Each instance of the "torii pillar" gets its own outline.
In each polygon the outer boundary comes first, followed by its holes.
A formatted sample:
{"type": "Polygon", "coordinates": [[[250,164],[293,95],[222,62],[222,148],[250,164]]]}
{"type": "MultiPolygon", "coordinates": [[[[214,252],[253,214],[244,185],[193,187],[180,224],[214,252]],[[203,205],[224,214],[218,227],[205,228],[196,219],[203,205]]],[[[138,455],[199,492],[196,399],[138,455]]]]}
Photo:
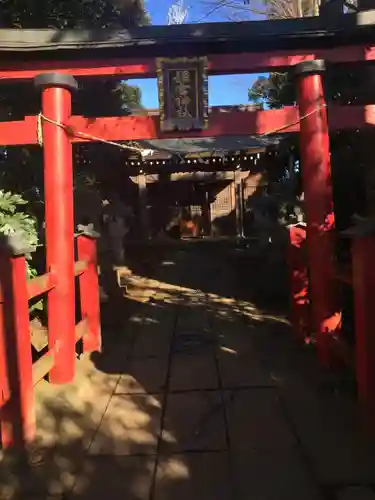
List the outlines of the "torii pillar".
{"type": "Polygon", "coordinates": [[[46,73],[37,76],[34,81],[35,86],[42,91],[42,106],[43,116],[42,125],[44,160],[45,210],[46,232],[46,257],[47,271],[53,275],[56,283],[48,296],[48,324],[49,348],[54,350],[54,365],[50,373],[50,382],[57,384],[64,384],[72,381],[75,373],[76,356],[75,351],[76,340],[75,335],[75,288],[74,265],[73,159],[73,155],[71,139],[64,125],[68,123],[71,115],[72,97],[71,93],[79,88],[77,82],[71,75],[55,73],[46,73]]]}
{"type": "Polygon", "coordinates": [[[324,61],[319,60],[301,62],[295,66],[294,73],[296,78],[297,96],[300,118],[300,156],[303,187],[307,220],[307,238],[308,260],[310,275],[310,293],[312,308],[312,327],[315,334],[319,359],[323,365],[327,367],[331,364],[329,344],[329,337],[338,333],[341,325],[341,314],[338,308],[338,296],[335,276],[334,253],[334,220],[328,121],[322,81],[322,75],[325,70],[324,61]]]}

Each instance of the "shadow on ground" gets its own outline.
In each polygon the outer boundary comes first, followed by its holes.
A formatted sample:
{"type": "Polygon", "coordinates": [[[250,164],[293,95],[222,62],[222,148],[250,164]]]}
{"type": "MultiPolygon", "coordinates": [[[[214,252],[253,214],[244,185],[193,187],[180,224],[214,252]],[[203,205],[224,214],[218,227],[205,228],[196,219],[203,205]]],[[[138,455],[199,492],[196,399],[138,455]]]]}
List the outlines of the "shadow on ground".
{"type": "Polygon", "coordinates": [[[256,267],[241,274],[231,246],[209,245],[204,249],[187,244],[176,247],[155,248],[152,254],[145,253],[142,266],[133,268],[133,274],[128,276],[129,294],[106,308],[103,329],[103,352],[82,357],[77,363],[77,377],[71,385],[58,387],[43,382],[36,387],[38,442],[30,452],[28,467],[3,462],[1,498],[50,499],[90,499],[125,498],[129,500],[203,499],[208,500],[282,500],[339,499],[340,492],[355,487],[367,488],[371,493],[375,481],[374,452],[359,431],[355,404],[346,379],[337,379],[319,371],[314,352],[295,343],[285,316],[272,305],[261,308],[249,298],[262,274],[256,267]]]}

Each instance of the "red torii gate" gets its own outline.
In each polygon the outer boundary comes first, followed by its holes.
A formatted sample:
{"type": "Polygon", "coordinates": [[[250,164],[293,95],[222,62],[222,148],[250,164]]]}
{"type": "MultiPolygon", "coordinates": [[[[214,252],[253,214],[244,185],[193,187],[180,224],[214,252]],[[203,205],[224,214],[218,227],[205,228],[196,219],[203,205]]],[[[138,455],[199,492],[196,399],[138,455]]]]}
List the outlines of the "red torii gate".
{"type": "MultiPolygon", "coordinates": [[[[216,73],[246,73],[283,67],[293,67],[298,93],[298,109],[293,107],[272,111],[258,111],[249,113],[213,114],[208,129],[200,132],[177,132],[161,134],[157,117],[139,116],[88,119],[71,115],[71,94],[78,86],[74,76],[149,76],[155,73],[155,60],[103,61],[31,62],[0,69],[0,78],[19,80],[35,78],[35,84],[42,92],[42,114],[38,117],[26,117],[24,121],[0,123],[0,143],[4,145],[43,144],[44,151],[47,261],[47,274],[43,276],[43,283],[23,284],[18,291],[18,282],[24,281],[24,262],[17,257],[2,257],[2,276],[11,276],[11,280],[3,284],[3,296],[12,307],[14,321],[4,329],[14,331],[18,344],[13,378],[18,380],[20,403],[15,416],[14,410],[7,413],[7,403],[3,404],[2,419],[13,428],[3,439],[4,444],[22,444],[33,437],[32,410],[32,366],[29,352],[27,299],[33,296],[30,287],[38,287],[38,293],[49,291],[49,339],[50,355],[53,359],[50,372],[51,383],[66,383],[74,377],[76,337],[74,277],[83,270],[74,261],[73,181],[72,141],[114,141],[188,136],[206,136],[242,134],[261,134],[299,131],[303,182],[308,223],[307,227],[311,298],[313,315],[312,328],[316,334],[319,358],[325,368],[331,364],[330,338],[339,332],[339,306],[337,302],[336,281],[333,259],[333,231],[334,226],[328,124],[335,129],[373,126],[375,122],[375,110],[373,106],[355,107],[331,107],[328,123],[321,76],[324,71],[324,62],[317,57],[333,62],[368,61],[375,59],[375,48],[345,47],[311,52],[262,54],[216,55],[208,56],[209,68],[216,73]],[[10,274],[3,271],[10,264],[10,274]]],[[[86,337],[86,351],[100,349],[98,294],[95,252],[87,237],[81,243],[82,261],[88,270],[83,287],[86,291],[81,299],[83,315],[90,323],[89,333],[86,337]]],[[[368,370],[358,382],[367,399],[374,399],[373,388],[368,389],[373,373],[368,370]]],[[[364,348],[357,359],[360,363],[374,354],[364,348]]]]}

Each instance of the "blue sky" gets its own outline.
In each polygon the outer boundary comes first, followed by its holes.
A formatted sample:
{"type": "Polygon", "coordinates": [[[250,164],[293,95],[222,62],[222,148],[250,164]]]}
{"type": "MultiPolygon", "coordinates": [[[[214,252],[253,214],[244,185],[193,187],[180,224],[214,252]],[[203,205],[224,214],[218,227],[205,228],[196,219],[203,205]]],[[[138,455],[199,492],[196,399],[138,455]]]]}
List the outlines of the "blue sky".
{"type": "MultiPolygon", "coordinates": [[[[249,88],[258,75],[227,75],[219,76],[209,77],[209,105],[215,106],[220,105],[227,105],[248,104],[247,94],[249,88]]],[[[228,20],[223,12],[218,12],[206,17],[210,9],[204,4],[204,0],[185,0],[184,5],[189,8],[189,14],[187,22],[192,23],[198,22],[204,18],[204,22],[216,22],[228,20]]],[[[142,93],[142,102],[145,107],[149,109],[158,107],[158,97],[156,79],[139,79],[129,81],[129,83],[140,86],[142,93]]],[[[167,21],[168,8],[174,3],[174,0],[146,0],[145,5],[152,19],[152,23],[156,25],[165,25],[167,21]]]]}

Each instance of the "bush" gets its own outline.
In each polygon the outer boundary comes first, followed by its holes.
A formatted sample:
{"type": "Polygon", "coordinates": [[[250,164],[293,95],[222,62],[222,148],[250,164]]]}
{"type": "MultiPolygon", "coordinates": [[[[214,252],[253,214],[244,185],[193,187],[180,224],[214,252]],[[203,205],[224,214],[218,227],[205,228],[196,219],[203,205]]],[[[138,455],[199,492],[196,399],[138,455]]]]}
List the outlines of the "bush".
{"type": "MultiPolygon", "coordinates": [[[[22,210],[28,203],[22,196],[8,191],[0,190],[0,233],[7,235],[16,234],[24,248],[32,251],[36,250],[38,243],[37,221],[34,217],[22,210]]],[[[32,257],[31,253],[26,255],[27,263],[27,278],[29,279],[37,275],[37,271],[31,264],[32,257]]],[[[41,310],[43,307],[43,302],[41,300],[31,306],[31,310],[41,310]]]]}

